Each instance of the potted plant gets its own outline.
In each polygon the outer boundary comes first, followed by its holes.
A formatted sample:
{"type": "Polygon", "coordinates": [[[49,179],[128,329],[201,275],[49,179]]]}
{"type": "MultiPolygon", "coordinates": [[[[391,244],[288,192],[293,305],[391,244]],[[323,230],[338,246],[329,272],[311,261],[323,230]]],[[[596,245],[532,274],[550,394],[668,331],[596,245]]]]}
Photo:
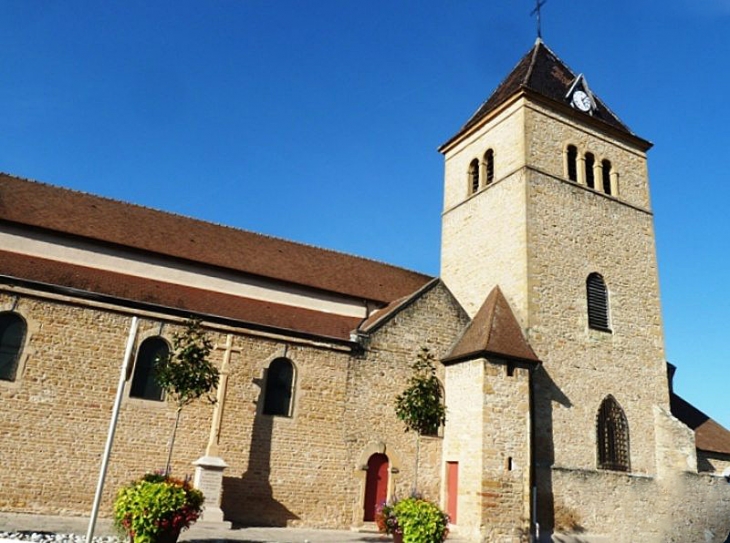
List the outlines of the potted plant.
{"type": "Polygon", "coordinates": [[[386,534],[393,535],[394,539],[394,543],[398,543],[402,541],[402,533],[399,528],[397,519],[394,513],[394,507],[397,502],[396,497],[393,500],[387,501],[380,505],[377,509],[375,515],[375,521],[379,531],[386,534]]]}
{"type": "Polygon", "coordinates": [[[415,496],[399,501],[393,505],[392,514],[396,519],[398,531],[402,532],[402,543],[442,543],[447,538],[449,517],[435,504],[422,498],[415,496]]]}
{"type": "Polygon", "coordinates": [[[174,478],[168,475],[155,473],[145,475],[141,478],[130,483],[119,490],[115,499],[113,512],[115,525],[124,533],[128,535],[133,543],[174,543],[182,530],[186,529],[197,520],[201,513],[204,499],[202,492],[192,487],[189,481],[174,478]]]}

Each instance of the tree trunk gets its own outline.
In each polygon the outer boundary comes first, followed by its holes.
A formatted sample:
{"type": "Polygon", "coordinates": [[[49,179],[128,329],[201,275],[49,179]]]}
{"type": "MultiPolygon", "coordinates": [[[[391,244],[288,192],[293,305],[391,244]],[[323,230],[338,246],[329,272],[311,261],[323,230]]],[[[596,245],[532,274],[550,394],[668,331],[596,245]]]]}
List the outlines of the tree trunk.
{"type": "Polygon", "coordinates": [[[417,484],[419,463],[420,449],[420,433],[416,432],[416,450],[414,472],[414,478],[412,490],[411,494],[417,494],[417,484]]]}

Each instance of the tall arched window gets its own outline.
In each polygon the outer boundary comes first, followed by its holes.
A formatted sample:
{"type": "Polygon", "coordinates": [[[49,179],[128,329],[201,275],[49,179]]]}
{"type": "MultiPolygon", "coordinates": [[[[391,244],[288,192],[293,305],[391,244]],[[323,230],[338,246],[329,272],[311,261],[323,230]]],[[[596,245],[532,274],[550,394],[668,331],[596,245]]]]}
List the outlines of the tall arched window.
{"type": "Polygon", "coordinates": [[[610,395],[605,398],[600,406],[597,418],[597,444],[598,468],[602,469],[628,472],[630,468],[629,429],[625,413],[613,397],[610,395]]]}
{"type": "Polygon", "coordinates": [[[479,189],[479,161],[475,158],[470,164],[469,168],[469,172],[470,194],[476,193],[479,189]]]}
{"type": "Polygon", "coordinates": [[[485,171],[485,184],[487,185],[493,182],[494,178],[494,152],[492,149],[488,149],[484,155],[485,171]]]}
{"type": "Polygon", "coordinates": [[[588,324],[590,328],[604,331],[610,331],[609,322],[609,313],[608,292],[603,277],[597,273],[591,273],[586,281],[588,320],[588,324]]]}
{"type": "Polygon", "coordinates": [[[602,162],[602,178],[603,192],[608,195],[612,195],[611,178],[611,162],[605,158],[602,162]]]}
{"type": "Polygon", "coordinates": [[[156,336],[145,339],[141,344],[138,350],[130,391],[130,397],[138,398],[157,401],[162,401],[163,397],[163,391],[154,378],[154,367],[156,360],[169,354],[169,345],[161,336],[156,336]]]}
{"type": "Polygon", "coordinates": [[[12,312],[2,312],[0,315],[0,380],[13,381],[17,378],[17,373],[22,349],[25,339],[26,331],[27,327],[24,319],[16,313],[12,312]]]}
{"type": "Polygon", "coordinates": [[[585,174],[586,186],[594,190],[595,186],[594,168],[595,162],[595,156],[591,153],[585,153],[585,174]]]}
{"type": "Polygon", "coordinates": [[[266,378],[263,413],[268,415],[287,416],[291,416],[294,384],[294,367],[292,362],[286,358],[277,358],[270,364],[266,374],[266,378]]]}
{"type": "Polygon", "coordinates": [[[568,179],[572,181],[577,182],[578,179],[577,174],[577,160],[578,152],[576,146],[570,144],[567,148],[567,171],[568,179]]]}

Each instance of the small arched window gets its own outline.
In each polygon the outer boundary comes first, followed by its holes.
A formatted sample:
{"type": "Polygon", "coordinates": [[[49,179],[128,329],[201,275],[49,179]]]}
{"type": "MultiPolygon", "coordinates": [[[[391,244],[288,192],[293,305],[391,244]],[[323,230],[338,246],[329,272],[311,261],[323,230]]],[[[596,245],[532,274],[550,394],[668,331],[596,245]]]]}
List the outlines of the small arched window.
{"type": "Polygon", "coordinates": [[[630,468],[629,427],[624,411],[610,394],[603,401],[599,409],[597,420],[597,452],[599,469],[628,472],[630,468]]]}
{"type": "Polygon", "coordinates": [[[470,164],[469,168],[469,172],[470,194],[476,193],[479,189],[479,161],[475,158],[470,164]]]}
{"type": "Polygon", "coordinates": [[[268,415],[285,416],[291,416],[294,384],[294,367],[292,362],[286,358],[278,358],[271,362],[266,373],[264,402],[263,413],[268,415]]]}
{"type": "Polygon", "coordinates": [[[577,182],[577,160],[578,152],[576,146],[570,144],[567,148],[567,171],[568,179],[574,182],[577,182]]]}
{"type": "Polygon", "coordinates": [[[485,184],[487,185],[493,182],[494,178],[494,152],[492,149],[488,149],[484,155],[485,171],[485,184]]]}
{"type": "Polygon", "coordinates": [[[591,273],[586,281],[588,320],[589,328],[605,331],[610,331],[609,324],[609,312],[608,293],[604,279],[599,273],[591,273]]]}
{"type": "Polygon", "coordinates": [[[163,401],[163,391],[155,379],[155,363],[159,358],[166,357],[169,353],[169,346],[166,340],[159,336],[146,338],[141,344],[138,350],[130,391],[130,397],[139,398],[147,400],[159,401],[163,401]]]}
{"type": "Polygon", "coordinates": [[[25,340],[27,327],[24,319],[16,313],[12,312],[2,312],[0,315],[0,380],[12,381],[16,380],[22,348],[25,340]]]}
{"type": "Polygon", "coordinates": [[[595,190],[595,179],[594,174],[595,156],[591,153],[585,153],[585,178],[587,187],[595,190]]]}
{"type": "Polygon", "coordinates": [[[608,195],[612,195],[611,178],[611,162],[605,158],[602,162],[602,178],[603,192],[608,195]]]}

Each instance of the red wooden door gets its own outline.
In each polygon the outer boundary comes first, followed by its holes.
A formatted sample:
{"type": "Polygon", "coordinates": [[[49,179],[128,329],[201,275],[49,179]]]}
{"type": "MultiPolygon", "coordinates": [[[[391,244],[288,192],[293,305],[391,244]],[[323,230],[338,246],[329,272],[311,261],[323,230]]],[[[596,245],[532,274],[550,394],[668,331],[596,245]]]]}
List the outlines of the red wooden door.
{"type": "Polygon", "coordinates": [[[377,507],[387,500],[388,470],[388,456],[378,453],[372,455],[368,461],[368,467],[366,479],[364,506],[364,521],[374,521],[377,507]]]}
{"type": "Polygon", "coordinates": [[[447,462],[447,471],[446,475],[447,481],[447,498],[446,511],[450,518],[450,521],[453,525],[457,523],[458,484],[458,462],[447,462]]]}

